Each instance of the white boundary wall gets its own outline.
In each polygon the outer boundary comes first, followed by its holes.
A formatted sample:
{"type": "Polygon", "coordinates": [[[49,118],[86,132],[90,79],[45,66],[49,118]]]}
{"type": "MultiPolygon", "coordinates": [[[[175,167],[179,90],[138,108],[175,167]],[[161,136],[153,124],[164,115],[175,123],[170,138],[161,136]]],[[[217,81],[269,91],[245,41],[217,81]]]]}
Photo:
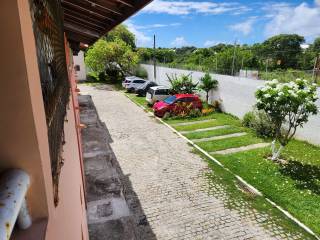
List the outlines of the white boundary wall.
{"type": "MultiPolygon", "coordinates": [[[[256,103],[254,93],[259,86],[264,85],[265,81],[246,78],[215,74],[211,75],[219,81],[219,87],[217,91],[213,91],[210,95],[210,100],[218,99],[222,99],[222,106],[224,111],[235,115],[241,119],[245,113],[251,110],[254,104],[256,103]]],[[[163,67],[157,67],[156,72],[157,79],[154,81],[153,67],[152,65],[141,64],[141,66],[147,70],[149,79],[161,85],[170,86],[170,84],[167,78],[166,74],[175,74],[179,75],[192,73],[193,80],[196,84],[204,74],[203,72],[185,70],[163,67]]],[[[306,140],[312,143],[320,145],[320,114],[312,117],[303,129],[299,129],[296,136],[301,139],[306,140]]],[[[320,100],[318,100],[317,104],[320,111],[320,100]]],[[[320,99],[320,88],[318,88],[318,95],[320,99]]],[[[204,96],[203,92],[201,95],[204,96]]]]}
{"type": "Polygon", "coordinates": [[[79,81],[85,81],[86,79],[86,73],[87,75],[86,66],[84,60],[84,52],[80,50],[77,56],[73,56],[74,66],[78,65],[80,69],[80,71],[75,71],[76,75],[76,79],[79,81]]]}

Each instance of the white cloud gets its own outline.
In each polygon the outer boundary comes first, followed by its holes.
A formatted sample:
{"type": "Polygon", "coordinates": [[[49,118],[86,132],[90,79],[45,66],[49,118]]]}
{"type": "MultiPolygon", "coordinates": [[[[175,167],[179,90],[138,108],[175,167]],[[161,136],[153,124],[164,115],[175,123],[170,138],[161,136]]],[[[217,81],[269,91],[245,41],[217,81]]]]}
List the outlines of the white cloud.
{"type": "Polygon", "coordinates": [[[171,43],[172,46],[176,47],[180,47],[188,45],[188,43],[185,39],[185,38],[181,36],[182,37],[176,37],[171,43]]]}
{"type": "Polygon", "coordinates": [[[210,40],[206,40],[204,43],[204,47],[209,47],[217,45],[223,43],[221,44],[226,44],[226,42],[222,41],[210,40]]]}
{"type": "Polygon", "coordinates": [[[160,23],[156,24],[145,25],[137,26],[136,24],[136,29],[150,29],[157,28],[172,27],[180,26],[181,24],[182,23],[178,23],[162,24],[158,24],[160,23]]]}
{"type": "Polygon", "coordinates": [[[208,47],[213,46],[219,43],[216,42],[218,41],[212,40],[206,40],[204,44],[205,47],[208,47]]]}
{"type": "Polygon", "coordinates": [[[135,35],[136,39],[136,45],[139,46],[144,46],[149,44],[152,40],[152,38],[151,37],[146,35],[141,31],[137,30],[140,29],[130,21],[126,21],[125,24],[128,28],[128,30],[132,32],[135,35]]]}
{"type": "Polygon", "coordinates": [[[143,32],[143,30],[147,31],[151,29],[159,28],[172,27],[176,27],[181,25],[181,23],[176,22],[168,24],[161,24],[159,23],[147,25],[138,25],[134,24],[134,22],[130,20],[128,20],[123,23],[128,27],[128,30],[132,32],[135,35],[136,39],[136,45],[139,46],[150,46],[152,42],[152,37],[143,32]]]}
{"type": "Polygon", "coordinates": [[[235,31],[239,32],[246,36],[250,34],[252,30],[254,22],[255,22],[255,18],[253,17],[243,22],[238,23],[230,26],[230,30],[231,29],[235,31]]]}
{"type": "Polygon", "coordinates": [[[266,24],[265,31],[265,35],[268,37],[279,34],[284,33],[293,33],[305,36],[306,37],[314,37],[320,34],[320,29],[319,25],[320,19],[320,0],[315,0],[314,5],[309,5],[306,3],[302,3],[298,6],[294,6],[283,4],[281,6],[277,5],[270,5],[268,11],[268,15],[271,20],[266,24]]]}
{"type": "Polygon", "coordinates": [[[229,12],[233,14],[246,12],[251,9],[247,7],[236,3],[218,3],[206,1],[175,1],[155,0],[143,9],[142,12],[149,13],[164,13],[174,15],[187,15],[192,13],[213,14],[220,14],[224,13],[229,12]]]}

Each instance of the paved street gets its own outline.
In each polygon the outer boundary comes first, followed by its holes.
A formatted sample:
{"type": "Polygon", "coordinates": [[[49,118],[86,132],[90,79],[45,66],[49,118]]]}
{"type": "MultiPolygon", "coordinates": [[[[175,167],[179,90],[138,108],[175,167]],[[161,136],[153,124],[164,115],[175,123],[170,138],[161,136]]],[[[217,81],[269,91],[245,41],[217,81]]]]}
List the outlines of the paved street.
{"type": "Polygon", "coordinates": [[[191,152],[192,148],[183,140],[164,125],[159,123],[128,99],[123,93],[106,89],[80,85],[83,94],[90,94],[97,109],[100,118],[105,124],[111,138],[110,146],[123,174],[122,181],[124,194],[136,226],[135,233],[136,239],[163,239],[167,240],[174,239],[191,239],[195,240],[220,239],[300,239],[299,233],[294,234],[286,232],[265,213],[261,213],[253,209],[245,202],[237,202],[233,208],[228,206],[232,201],[221,183],[209,182],[203,174],[211,172],[206,162],[191,152]]]}

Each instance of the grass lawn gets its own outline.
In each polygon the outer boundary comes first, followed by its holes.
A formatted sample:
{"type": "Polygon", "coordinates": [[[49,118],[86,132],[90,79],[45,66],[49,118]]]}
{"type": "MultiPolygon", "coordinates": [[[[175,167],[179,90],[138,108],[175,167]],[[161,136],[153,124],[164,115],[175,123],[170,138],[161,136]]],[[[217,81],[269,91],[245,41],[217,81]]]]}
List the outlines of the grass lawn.
{"type": "Polygon", "coordinates": [[[183,119],[179,118],[175,119],[169,119],[165,121],[169,124],[172,124],[186,122],[191,122],[204,120],[211,119],[215,119],[215,122],[220,125],[224,125],[228,124],[229,125],[231,124],[237,126],[241,126],[241,124],[236,117],[233,116],[229,114],[216,113],[212,113],[208,115],[195,118],[191,118],[183,119]]]}
{"type": "Polygon", "coordinates": [[[276,164],[265,158],[270,152],[269,148],[259,149],[238,153],[227,155],[215,155],[214,157],[221,162],[233,172],[239,175],[262,192],[266,196],[287,210],[317,233],[320,234],[320,148],[311,145],[306,143],[294,140],[284,151],[283,158],[288,159],[288,164],[276,164]]]}
{"type": "Polygon", "coordinates": [[[241,191],[237,185],[237,180],[232,174],[221,167],[214,163],[208,158],[200,152],[195,149],[192,151],[200,156],[207,161],[211,171],[205,175],[209,182],[209,186],[213,186],[213,188],[208,190],[209,194],[216,191],[214,187],[218,184],[224,187],[226,191],[227,195],[227,207],[231,209],[239,210],[239,209],[244,201],[247,207],[257,210],[259,214],[267,214],[271,219],[271,221],[262,222],[262,225],[266,228],[272,224],[279,226],[289,233],[300,233],[303,240],[310,239],[316,239],[306,232],[300,227],[287,217],[281,212],[277,209],[273,207],[270,203],[266,201],[264,197],[257,196],[253,196],[243,191],[241,191]]]}
{"type": "MultiPolygon", "coordinates": [[[[267,159],[270,152],[270,147],[241,152],[225,155],[214,155],[215,158],[222,163],[234,173],[240,176],[252,185],[258,189],[266,196],[288,211],[298,219],[313,230],[316,234],[320,235],[320,146],[315,146],[304,141],[293,140],[283,151],[281,158],[287,160],[286,164],[275,163],[267,159]]],[[[256,136],[250,129],[242,127],[240,120],[230,114],[214,113],[209,115],[196,118],[180,119],[169,119],[165,121],[169,124],[188,122],[192,122],[200,120],[213,119],[213,121],[181,126],[172,126],[179,131],[188,131],[215,126],[229,125],[229,127],[225,128],[200,132],[183,134],[188,138],[193,139],[205,138],[240,132],[247,132],[248,134],[243,136],[211,141],[197,143],[200,147],[209,152],[230,148],[244,146],[266,141],[256,136]]],[[[263,198],[256,197],[252,204],[255,208],[268,209],[281,220],[286,219],[282,213],[268,205],[263,198]]],[[[218,179],[225,182],[234,181],[233,176],[229,173],[221,169],[214,163],[208,164],[214,172],[219,175],[218,179]]],[[[147,107],[146,103],[144,98],[137,97],[133,94],[126,94],[135,102],[143,106],[147,107]]],[[[295,231],[303,231],[289,220],[287,220],[288,228],[295,231]]],[[[311,239],[306,235],[305,239],[311,239]]],[[[214,176],[209,176],[210,180],[214,176]]],[[[239,192],[233,196],[239,195],[239,192]]]]}
{"type": "Polygon", "coordinates": [[[139,105],[144,107],[147,111],[152,111],[152,108],[148,105],[146,100],[145,97],[140,97],[138,96],[134,93],[126,93],[128,92],[125,93],[127,97],[128,97],[134,102],[139,105]]]}

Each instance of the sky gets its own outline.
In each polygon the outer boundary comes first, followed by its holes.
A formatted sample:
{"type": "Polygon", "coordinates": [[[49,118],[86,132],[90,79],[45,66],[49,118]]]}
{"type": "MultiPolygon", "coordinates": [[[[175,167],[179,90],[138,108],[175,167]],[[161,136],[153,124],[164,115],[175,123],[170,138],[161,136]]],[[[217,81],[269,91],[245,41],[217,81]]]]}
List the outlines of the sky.
{"type": "Polygon", "coordinates": [[[137,46],[142,47],[151,47],[153,43],[153,36],[155,33],[157,47],[180,47],[185,46],[208,47],[221,43],[233,44],[235,41],[239,44],[252,44],[258,42],[262,42],[272,36],[283,33],[295,33],[304,36],[307,43],[312,43],[315,37],[320,36],[320,0],[291,0],[283,1],[233,0],[229,1],[225,0],[199,0],[195,1],[189,0],[154,0],[137,14],[126,20],[124,24],[135,34],[137,46]]]}

